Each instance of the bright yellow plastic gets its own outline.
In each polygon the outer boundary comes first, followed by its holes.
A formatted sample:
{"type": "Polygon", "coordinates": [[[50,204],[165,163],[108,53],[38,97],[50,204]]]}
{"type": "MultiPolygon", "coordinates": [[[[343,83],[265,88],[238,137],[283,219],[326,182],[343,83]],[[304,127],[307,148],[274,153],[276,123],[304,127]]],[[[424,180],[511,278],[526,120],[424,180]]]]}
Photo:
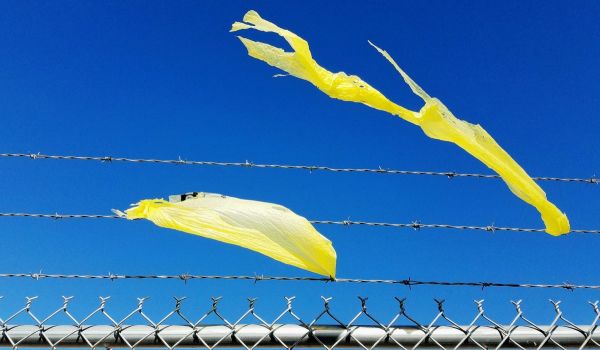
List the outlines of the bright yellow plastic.
{"type": "Polygon", "coordinates": [[[199,193],[196,197],[179,202],[166,201],[162,199],[153,199],[143,200],[125,212],[128,219],[147,219],[159,226],[189,233],[246,248],[258,252],[283,263],[294,266],[335,279],[336,261],[336,253],[330,241],[319,233],[306,219],[279,205],[275,204],[223,196],[218,194],[199,193]]]}
{"type": "Polygon", "coordinates": [[[377,90],[355,75],[348,75],[343,72],[333,73],[322,67],[313,59],[307,42],[295,34],[261,18],[256,11],[248,11],[242,20],[247,23],[234,22],[231,31],[251,29],[278,34],[290,44],[294,52],[287,52],[279,48],[260,42],[253,41],[243,37],[238,37],[246,47],[250,56],[263,61],[296,77],[310,82],[330,97],[346,101],[358,102],[400,117],[405,120],[421,127],[428,137],[456,144],[499,174],[514,194],[538,210],[546,227],[546,232],[553,235],[560,235],[570,232],[569,218],[554,205],[548,201],[544,192],[512,158],[495,141],[480,125],[471,124],[455,117],[440,100],[431,97],[412,80],[396,63],[389,54],[373,45],[397,70],[414,93],[424,100],[425,104],[418,112],[407,109],[392,102],[377,90]]]}

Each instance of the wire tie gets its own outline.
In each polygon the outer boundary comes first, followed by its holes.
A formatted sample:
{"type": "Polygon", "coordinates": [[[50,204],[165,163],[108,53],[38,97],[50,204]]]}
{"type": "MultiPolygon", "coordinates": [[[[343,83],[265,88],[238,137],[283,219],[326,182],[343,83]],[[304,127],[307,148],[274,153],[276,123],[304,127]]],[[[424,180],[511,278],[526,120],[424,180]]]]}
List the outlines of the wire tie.
{"type": "Polygon", "coordinates": [[[122,339],[120,335],[120,333],[122,329],[120,324],[118,324],[113,326],[114,328],[113,332],[114,334],[115,339],[118,340],[122,339]]]}

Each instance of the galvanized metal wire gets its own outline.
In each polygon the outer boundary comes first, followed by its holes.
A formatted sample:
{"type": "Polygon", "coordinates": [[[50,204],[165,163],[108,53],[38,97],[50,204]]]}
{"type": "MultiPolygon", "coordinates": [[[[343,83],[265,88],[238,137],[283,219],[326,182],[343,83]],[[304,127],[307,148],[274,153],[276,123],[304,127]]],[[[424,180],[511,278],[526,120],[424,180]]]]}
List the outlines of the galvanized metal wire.
{"type": "MultiPolygon", "coordinates": [[[[107,163],[116,162],[164,164],[186,165],[236,167],[255,168],[278,169],[291,169],[313,171],[323,171],[341,173],[366,173],[385,174],[439,176],[446,177],[450,179],[459,177],[470,178],[500,179],[500,175],[492,174],[464,173],[449,171],[419,171],[377,168],[340,168],[327,166],[307,165],[271,164],[264,164],[254,163],[247,160],[243,162],[201,161],[180,159],[153,159],[133,158],[106,156],[84,156],[62,155],[50,155],[38,153],[0,153],[0,157],[25,158],[36,160],[37,159],[69,160],[92,161],[97,161],[107,163]]],[[[541,176],[531,177],[537,181],[549,181],[573,183],[583,183],[596,184],[600,183],[600,179],[595,176],[587,178],[570,178],[541,176]]]]}
{"type": "Polygon", "coordinates": [[[426,285],[431,286],[466,287],[490,288],[495,287],[518,288],[555,289],[560,289],[572,291],[577,289],[600,290],[600,285],[585,285],[568,283],[552,284],[530,283],[518,283],[512,282],[508,283],[479,281],[425,281],[410,279],[374,279],[307,277],[281,276],[251,275],[203,275],[183,273],[184,274],[164,275],[129,275],[109,273],[107,274],[50,274],[39,272],[37,273],[0,273],[0,278],[8,279],[23,278],[33,279],[37,281],[45,279],[71,279],[94,280],[108,280],[112,281],[123,280],[178,280],[186,282],[192,280],[226,280],[251,281],[255,283],[263,281],[302,281],[332,283],[386,284],[403,285],[409,287],[426,285]]]}
{"type": "Polygon", "coordinates": [[[434,306],[437,311],[432,320],[419,321],[408,310],[406,299],[398,298],[389,305],[397,311],[390,317],[378,316],[368,309],[367,298],[359,297],[354,312],[347,312],[351,317],[342,317],[334,310],[332,298],[322,298],[322,308],[308,317],[294,303],[294,297],[286,297],[278,314],[270,320],[260,310],[258,299],[248,298],[248,307],[233,315],[227,316],[221,308],[221,297],[212,298],[204,312],[186,309],[184,305],[185,298],[175,298],[173,306],[160,317],[151,317],[147,306],[148,298],[138,298],[137,304],[129,309],[115,311],[110,305],[108,297],[100,297],[99,305],[80,317],[74,317],[73,297],[65,297],[58,307],[42,316],[36,311],[36,297],[30,297],[0,320],[0,345],[14,349],[36,347],[53,349],[73,347],[90,349],[119,347],[131,349],[150,347],[173,349],[188,347],[208,349],[221,348],[242,348],[247,350],[269,347],[288,349],[314,347],[329,350],[337,348],[361,348],[367,350],[378,348],[419,349],[499,349],[503,348],[532,349],[552,348],[571,349],[600,348],[599,310],[598,301],[590,302],[590,312],[585,324],[577,324],[567,319],[560,306],[560,301],[550,301],[554,316],[550,324],[540,325],[526,317],[521,301],[513,301],[514,315],[511,321],[503,323],[494,319],[485,308],[483,300],[476,300],[472,306],[474,316],[469,317],[467,323],[458,323],[446,312],[444,300],[435,300],[434,306]]]}
{"type": "MultiPolygon", "coordinates": [[[[418,221],[414,221],[409,223],[392,223],[344,220],[340,221],[324,220],[309,220],[312,224],[321,225],[365,226],[376,227],[403,228],[408,228],[416,230],[425,229],[443,229],[466,230],[471,230],[493,232],[507,231],[512,232],[529,232],[536,233],[545,232],[545,229],[512,227],[506,227],[491,225],[483,226],[463,225],[441,224],[429,224],[418,221]]],[[[123,219],[123,216],[114,215],[92,214],[62,214],[56,213],[52,214],[46,213],[7,213],[0,213],[0,217],[18,217],[59,219],[123,219]]],[[[600,234],[600,229],[573,229],[569,233],[588,234],[600,234]]]]}
{"type": "Polygon", "coordinates": [[[124,218],[117,215],[88,214],[61,214],[57,213],[51,214],[29,213],[0,213],[0,217],[16,217],[39,218],[46,218],[58,220],[59,219],[122,219],[124,218]]]}

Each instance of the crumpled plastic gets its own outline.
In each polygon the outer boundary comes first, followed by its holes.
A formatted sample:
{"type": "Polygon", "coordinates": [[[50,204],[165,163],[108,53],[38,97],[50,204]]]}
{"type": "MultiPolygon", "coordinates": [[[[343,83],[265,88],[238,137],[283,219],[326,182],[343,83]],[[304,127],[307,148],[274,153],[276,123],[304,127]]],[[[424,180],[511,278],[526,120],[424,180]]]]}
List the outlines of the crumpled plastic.
{"type": "Polygon", "coordinates": [[[283,263],[298,267],[331,278],[335,278],[336,262],[336,253],[330,240],[321,235],[307,220],[281,205],[257,201],[247,200],[215,194],[194,192],[189,194],[170,196],[169,201],[161,199],[150,199],[142,200],[123,213],[116,211],[128,219],[147,219],[159,226],[172,229],[239,246],[255,251],[283,263]]]}
{"type": "Polygon", "coordinates": [[[238,37],[247,49],[250,56],[263,61],[270,65],[283,70],[293,76],[308,81],[330,97],[346,101],[357,102],[390,113],[418,126],[431,138],[454,143],[499,174],[514,194],[538,210],[548,233],[556,236],[570,232],[570,225],[567,216],[552,203],[548,201],[544,192],[512,158],[496,142],[482,127],[456,118],[442,102],[436,98],[431,97],[400,68],[388,53],[369,42],[373,46],[393,65],[414,93],[426,103],[418,112],[407,109],[392,102],[380,92],[355,75],[348,75],[343,72],[333,73],[322,67],[313,59],[307,42],[295,34],[261,18],[257,12],[248,10],[243,19],[245,23],[235,22],[232,26],[231,32],[242,30],[252,29],[264,32],[273,32],[284,38],[294,51],[289,52],[262,42],[258,42],[239,36],[238,37]]]}

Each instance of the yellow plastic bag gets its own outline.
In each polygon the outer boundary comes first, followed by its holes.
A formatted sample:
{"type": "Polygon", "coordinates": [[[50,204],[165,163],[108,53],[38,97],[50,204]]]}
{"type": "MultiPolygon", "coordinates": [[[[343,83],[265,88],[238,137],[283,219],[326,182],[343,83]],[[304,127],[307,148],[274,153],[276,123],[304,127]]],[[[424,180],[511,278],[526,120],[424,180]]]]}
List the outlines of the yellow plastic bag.
{"type": "Polygon", "coordinates": [[[335,279],[336,261],[336,253],[330,241],[319,233],[307,220],[280,205],[257,201],[247,200],[215,194],[193,192],[189,194],[172,196],[167,201],[160,199],[150,199],[141,201],[125,212],[127,219],[147,219],[159,226],[181,231],[239,246],[258,252],[283,263],[294,266],[335,279]]]}
{"type": "Polygon", "coordinates": [[[455,117],[440,100],[431,97],[406,74],[386,52],[373,45],[397,70],[414,93],[426,102],[420,111],[412,111],[396,104],[388,99],[384,95],[355,75],[348,75],[343,72],[333,73],[322,67],[313,59],[307,42],[295,34],[261,18],[256,11],[248,11],[242,20],[247,23],[234,22],[231,31],[251,29],[278,34],[290,44],[294,52],[287,52],[279,48],[260,42],[253,41],[243,37],[238,37],[246,47],[250,56],[263,61],[296,77],[310,82],[330,97],[346,101],[358,102],[389,113],[421,127],[425,134],[431,138],[451,142],[457,145],[498,173],[514,194],[538,210],[546,227],[546,232],[555,235],[567,234],[570,230],[569,220],[555,205],[548,201],[544,192],[512,158],[495,141],[481,126],[468,123],[455,117]]]}

